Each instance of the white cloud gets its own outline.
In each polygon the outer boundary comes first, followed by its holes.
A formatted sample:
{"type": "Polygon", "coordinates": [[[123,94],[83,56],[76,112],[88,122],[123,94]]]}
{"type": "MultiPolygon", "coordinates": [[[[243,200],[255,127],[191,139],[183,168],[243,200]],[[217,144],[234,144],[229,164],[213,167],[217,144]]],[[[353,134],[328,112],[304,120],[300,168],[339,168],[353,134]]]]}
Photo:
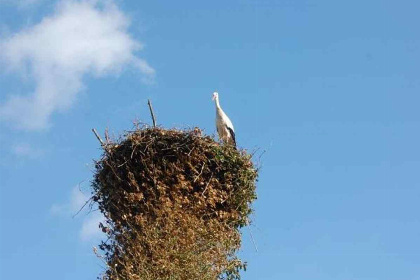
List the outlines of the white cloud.
{"type": "Polygon", "coordinates": [[[26,143],[18,143],[14,145],[13,145],[11,150],[14,155],[20,158],[28,158],[32,159],[37,158],[43,155],[43,151],[39,149],[32,147],[30,144],[26,143]]]}
{"type": "Polygon", "coordinates": [[[71,191],[69,201],[63,204],[53,204],[51,208],[51,213],[55,215],[63,215],[72,216],[76,214],[84,205],[89,198],[89,197],[85,195],[81,190],[80,192],[79,186],[75,186],[71,191]]]}
{"type": "Polygon", "coordinates": [[[128,18],[110,1],[82,1],[71,0],[59,2],[53,15],[45,17],[40,23],[20,31],[8,37],[0,43],[0,58],[8,70],[19,73],[23,76],[27,74],[34,83],[34,92],[24,96],[12,95],[0,106],[0,120],[10,123],[16,128],[31,130],[41,130],[49,127],[51,115],[69,109],[75,101],[78,93],[84,88],[83,77],[88,74],[98,77],[118,74],[123,68],[130,66],[139,70],[142,74],[142,82],[152,82],[155,71],[147,62],[137,56],[136,52],[142,49],[142,44],[134,39],[127,31],[130,23],[128,18]]]}
{"type": "Polygon", "coordinates": [[[99,223],[101,222],[105,224],[104,220],[105,220],[103,215],[99,212],[93,212],[89,214],[89,215],[83,222],[81,230],[79,232],[79,236],[82,241],[98,240],[99,239],[105,236],[99,227],[99,223]]]}
{"type": "MultiPolygon", "coordinates": [[[[103,215],[98,211],[87,213],[87,209],[86,209],[77,215],[76,218],[83,217],[82,225],[79,231],[79,236],[82,241],[100,240],[104,235],[99,227],[99,223],[101,222],[105,224],[105,219],[103,215]]],[[[50,210],[53,215],[67,217],[71,217],[75,215],[84,205],[88,199],[90,198],[80,191],[78,186],[75,186],[72,190],[68,202],[61,204],[53,204],[50,210]]]]}

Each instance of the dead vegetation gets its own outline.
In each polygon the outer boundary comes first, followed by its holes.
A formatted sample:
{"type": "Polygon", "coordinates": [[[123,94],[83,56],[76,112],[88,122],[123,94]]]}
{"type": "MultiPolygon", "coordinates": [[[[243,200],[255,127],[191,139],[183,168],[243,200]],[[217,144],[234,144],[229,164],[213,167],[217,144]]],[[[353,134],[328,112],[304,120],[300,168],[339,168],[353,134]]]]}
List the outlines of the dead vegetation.
{"type": "Polygon", "coordinates": [[[100,278],[106,280],[134,280],[229,279],[240,279],[240,270],[245,268],[245,264],[236,255],[241,243],[240,228],[249,224],[249,215],[251,211],[251,203],[256,197],[255,186],[257,171],[251,162],[251,156],[244,151],[237,151],[233,147],[221,145],[211,137],[203,135],[199,128],[185,131],[143,127],[128,133],[120,140],[103,144],[104,152],[103,157],[96,164],[96,173],[92,184],[93,199],[107,219],[107,223],[99,225],[109,238],[99,246],[108,267],[100,278]]]}

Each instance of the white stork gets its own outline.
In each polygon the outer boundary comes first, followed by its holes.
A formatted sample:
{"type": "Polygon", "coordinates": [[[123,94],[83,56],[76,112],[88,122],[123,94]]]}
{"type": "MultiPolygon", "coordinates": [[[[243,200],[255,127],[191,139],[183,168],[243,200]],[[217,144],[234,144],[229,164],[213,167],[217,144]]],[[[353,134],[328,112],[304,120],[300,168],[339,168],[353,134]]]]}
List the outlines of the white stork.
{"type": "Polygon", "coordinates": [[[226,115],[220,106],[219,101],[219,97],[217,92],[213,92],[213,100],[215,101],[216,107],[216,126],[219,137],[224,143],[230,144],[234,146],[236,149],[236,142],[234,128],[232,123],[228,116],[226,115]]]}

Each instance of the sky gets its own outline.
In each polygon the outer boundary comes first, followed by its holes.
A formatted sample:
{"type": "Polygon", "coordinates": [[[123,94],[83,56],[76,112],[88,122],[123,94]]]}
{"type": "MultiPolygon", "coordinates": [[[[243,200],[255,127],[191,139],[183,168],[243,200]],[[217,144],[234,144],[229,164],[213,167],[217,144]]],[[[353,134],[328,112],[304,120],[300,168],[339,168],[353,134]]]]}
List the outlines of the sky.
{"type": "Polygon", "coordinates": [[[201,127],[208,134],[215,134],[213,91],[219,91],[221,105],[234,123],[238,146],[263,155],[255,159],[261,166],[252,225],[243,230],[243,246],[239,254],[248,264],[248,270],[242,273],[242,279],[396,280],[420,279],[420,237],[419,202],[420,194],[420,76],[419,1],[359,0],[350,1],[234,0],[229,1],[29,0],[0,0],[0,279],[94,279],[104,270],[104,264],[91,251],[103,237],[97,227],[102,218],[98,212],[85,210],[75,215],[89,196],[94,160],[101,156],[100,148],[91,128],[102,132],[107,128],[115,137],[133,128],[134,120],[151,123],[146,100],[152,100],[158,123],[167,128],[201,127]]]}

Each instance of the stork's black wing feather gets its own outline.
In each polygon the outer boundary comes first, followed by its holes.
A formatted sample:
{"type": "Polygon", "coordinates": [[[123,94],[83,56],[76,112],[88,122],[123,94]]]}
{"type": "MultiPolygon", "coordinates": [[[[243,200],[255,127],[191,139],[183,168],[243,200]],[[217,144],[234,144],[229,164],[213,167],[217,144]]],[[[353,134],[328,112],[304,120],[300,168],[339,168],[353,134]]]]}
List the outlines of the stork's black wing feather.
{"type": "Polygon", "coordinates": [[[234,147],[236,148],[236,142],[235,133],[232,128],[231,128],[226,125],[226,127],[228,130],[232,138],[234,147]]]}

